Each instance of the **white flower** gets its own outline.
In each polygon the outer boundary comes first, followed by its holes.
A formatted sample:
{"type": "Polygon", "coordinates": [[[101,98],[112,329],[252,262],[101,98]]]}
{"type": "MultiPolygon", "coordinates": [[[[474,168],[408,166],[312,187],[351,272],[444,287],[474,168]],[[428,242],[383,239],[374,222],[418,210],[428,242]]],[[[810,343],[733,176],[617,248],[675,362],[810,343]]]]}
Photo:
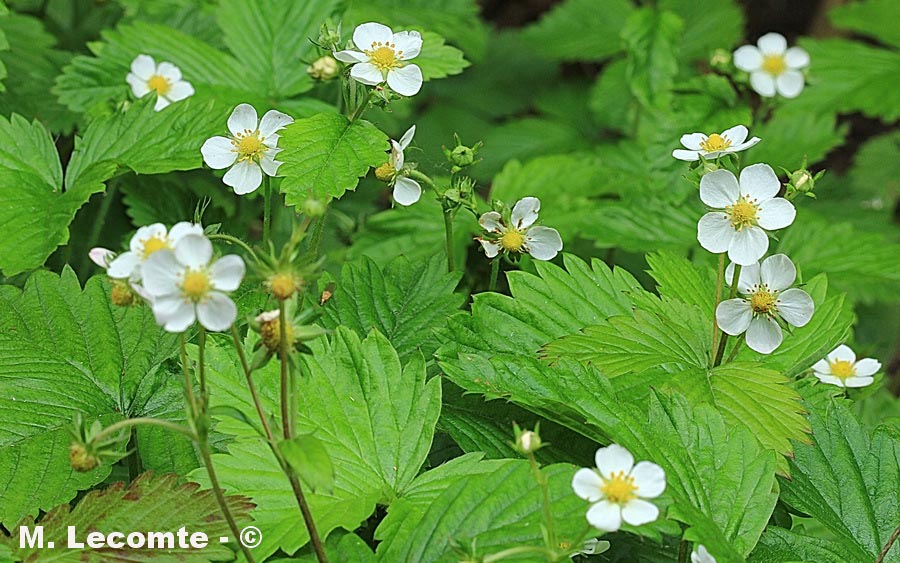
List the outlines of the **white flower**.
{"type": "Polygon", "coordinates": [[[143,265],[143,286],[153,297],[152,308],[157,321],[166,331],[178,333],[183,332],[198,319],[201,325],[212,331],[224,331],[234,323],[237,313],[236,305],[226,294],[238,289],[245,272],[245,264],[238,255],[227,255],[212,262],[213,248],[209,240],[203,235],[191,234],[183,237],[175,244],[174,250],[165,249],[154,253],[143,265]]]}
{"type": "Polygon", "coordinates": [[[703,176],[700,183],[700,199],[709,207],[718,210],[705,214],[698,223],[698,240],[702,247],[714,253],[728,252],[729,260],[742,265],[755,264],[768,250],[769,241],[766,231],[781,229],[791,224],[794,220],[796,213],[794,206],[784,198],[775,197],[782,186],[772,168],[765,164],[756,164],[745,168],[740,172],[740,184],[731,171],[721,169],[710,172],[703,176]]]}
{"type": "Polygon", "coordinates": [[[244,103],[237,106],[233,111],[227,122],[231,137],[217,136],[208,139],[201,148],[204,161],[211,169],[231,168],[223,177],[223,182],[234,189],[235,194],[242,195],[255,191],[261,185],[263,172],[269,176],[275,176],[281,162],[274,160],[275,155],[282,150],[276,147],[280,135],[275,133],[294,121],[290,116],[275,110],[270,110],[259,121],[255,108],[249,104],[244,103]]]}
{"type": "Polygon", "coordinates": [[[420,90],[423,80],[421,69],[417,65],[404,62],[419,56],[422,45],[421,35],[415,31],[406,31],[395,33],[388,27],[379,23],[369,22],[357,26],[353,35],[353,46],[363,51],[345,50],[333,53],[336,59],[352,65],[350,76],[361,83],[374,86],[385,82],[397,93],[403,96],[413,96],[420,90]]]}
{"type": "Polygon", "coordinates": [[[97,265],[104,269],[108,268],[110,263],[116,256],[115,252],[109,249],[101,247],[94,247],[89,252],[89,259],[97,265]]]}
{"type": "Polygon", "coordinates": [[[686,161],[697,161],[702,156],[707,159],[712,159],[725,154],[738,152],[749,148],[760,142],[760,138],[754,137],[747,141],[748,129],[741,124],[724,131],[720,134],[714,133],[708,136],[702,133],[684,134],[680,140],[683,146],[690,150],[677,149],[672,152],[673,157],[686,161]]]}
{"type": "Polygon", "coordinates": [[[877,360],[870,358],[857,360],[854,352],[847,345],[840,345],[823,359],[818,361],[812,368],[816,377],[824,383],[851,388],[869,386],[874,380],[874,376],[881,368],[881,363],[877,360]]]}
{"type": "Polygon", "coordinates": [[[406,206],[412,205],[420,199],[422,190],[420,184],[403,173],[405,162],[404,151],[412,141],[417,127],[413,125],[404,133],[399,142],[391,139],[391,154],[390,161],[378,167],[375,173],[377,178],[390,184],[393,188],[393,198],[398,204],[406,206]]]}
{"type": "Polygon", "coordinates": [[[137,56],[131,64],[131,72],[125,77],[135,96],[140,98],[153,91],[158,95],[154,110],[159,111],[170,104],[194,95],[194,89],[189,82],[182,80],[182,75],[180,69],[172,63],[162,62],[157,65],[153,58],[147,55],[142,54],[137,56]]]}
{"type": "Polygon", "coordinates": [[[716,559],[711,555],[703,545],[698,545],[696,549],[692,552],[691,557],[691,563],[716,563],[716,559]]]}
{"type": "Polygon", "coordinates": [[[161,249],[172,249],[181,238],[189,234],[203,234],[202,226],[185,222],[178,222],[168,232],[164,224],[157,223],[139,228],[131,239],[129,251],[120,254],[108,263],[107,273],[111,278],[120,279],[128,279],[132,282],[139,282],[141,278],[141,265],[152,255],[161,249]]]}
{"type": "MultiPolygon", "coordinates": [[[[788,289],[795,282],[796,270],[790,259],[785,254],[776,254],[759,263],[743,267],[738,282],[738,292],[744,296],[723,301],[716,308],[716,319],[719,327],[729,335],[736,336],[745,332],[747,345],[752,349],[763,354],[769,354],[779,346],[783,339],[779,318],[795,327],[806,326],[814,312],[814,301],[805,291],[795,288],[788,289]]],[[[734,274],[734,264],[730,264],[726,271],[726,278],[731,285],[734,274]]]]}
{"type": "Polygon", "coordinates": [[[666,480],[664,470],[654,463],[643,461],[635,465],[632,453],[615,443],[607,447],[598,449],[595,456],[597,470],[584,468],[578,470],[573,478],[572,485],[575,494],[592,503],[586,515],[588,522],[597,529],[609,532],[617,531],[623,522],[635,526],[644,524],[657,520],[659,509],[652,503],[645,500],[658,497],[665,490],[666,480]]]}
{"type": "Polygon", "coordinates": [[[737,49],[733,55],[734,64],[738,68],[750,73],[750,82],[753,89],[763,97],[773,97],[777,93],[787,98],[794,98],[800,94],[804,86],[804,76],[802,70],[810,64],[809,54],[803,49],[798,47],[787,48],[787,40],[779,33],[769,33],[759,38],[757,46],[745,45],[737,49]]]}
{"type": "Polygon", "coordinates": [[[513,253],[527,252],[534,258],[540,260],[552,260],[563,247],[562,239],[555,229],[542,226],[533,226],[538,217],[541,202],[536,197],[525,197],[516,203],[510,215],[509,225],[504,221],[500,213],[493,211],[483,214],[479,220],[481,227],[490,234],[487,238],[478,238],[488,258],[494,258],[502,251],[513,253]]]}

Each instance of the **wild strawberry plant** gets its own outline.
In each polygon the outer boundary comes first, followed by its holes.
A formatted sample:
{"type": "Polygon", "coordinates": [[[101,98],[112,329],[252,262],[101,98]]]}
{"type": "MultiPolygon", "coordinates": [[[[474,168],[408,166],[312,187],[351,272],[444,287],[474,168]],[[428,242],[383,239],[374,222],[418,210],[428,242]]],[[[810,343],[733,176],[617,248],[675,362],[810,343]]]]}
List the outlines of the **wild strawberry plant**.
{"type": "Polygon", "coordinates": [[[900,244],[896,228],[900,59],[896,1],[825,3],[803,17],[810,29],[752,26],[736,2],[563,0],[540,14],[513,6],[532,22],[512,27],[492,2],[463,1],[384,1],[77,2],[12,2],[0,12],[0,282],[0,560],[479,561],[900,562],[900,411],[896,383],[900,244]],[[197,530],[223,542],[165,548],[64,546],[72,528],[88,533],[197,530]],[[55,548],[29,541],[38,525],[55,548]]]}

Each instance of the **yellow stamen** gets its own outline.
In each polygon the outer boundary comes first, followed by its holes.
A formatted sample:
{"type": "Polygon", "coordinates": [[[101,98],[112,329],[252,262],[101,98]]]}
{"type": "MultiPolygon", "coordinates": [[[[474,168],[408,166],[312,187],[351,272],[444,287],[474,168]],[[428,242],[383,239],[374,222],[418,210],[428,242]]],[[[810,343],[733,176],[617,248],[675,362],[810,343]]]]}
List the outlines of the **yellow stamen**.
{"type": "Polygon", "coordinates": [[[765,287],[761,287],[751,295],[750,300],[751,307],[754,313],[767,315],[773,312],[776,308],[777,292],[771,292],[765,287]]]}
{"type": "Polygon", "coordinates": [[[634,477],[630,476],[626,476],[624,471],[620,471],[611,474],[609,479],[604,481],[601,491],[609,502],[624,504],[638,497],[636,493],[638,488],[634,483],[634,477]]]}
{"type": "Polygon", "coordinates": [[[147,80],[147,85],[151,90],[155,91],[160,95],[165,95],[170,91],[172,86],[166,78],[158,74],[154,74],[147,80]]]}
{"type": "Polygon", "coordinates": [[[515,230],[509,230],[504,233],[500,239],[501,246],[508,252],[521,252],[523,248],[525,240],[523,234],[515,230]]]}
{"type": "Polygon", "coordinates": [[[846,360],[836,360],[832,362],[829,362],[831,374],[842,379],[855,376],[856,374],[854,363],[846,360]]]}
{"type": "Polygon", "coordinates": [[[782,55],[767,55],[763,57],[762,68],[765,72],[773,76],[777,76],[783,73],[787,68],[787,66],[782,55]]]}
{"type": "Polygon", "coordinates": [[[389,182],[394,179],[395,172],[394,165],[390,162],[386,162],[375,169],[375,175],[377,179],[383,182],[389,182]]]}
{"type": "Polygon", "coordinates": [[[160,250],[170,248],[170,246],[166,238],[154,236],[141,241],[143,246],[142,257],[145,260],[154,253],[160,250]]]}
{"type": "Polygon", "coordinates": [[[713,133],[704,141],[700,143],[700,146],[704,151],[709,152],[721,151],[731,146],[732,143],[730,139],[720,136],[719,134],[713,133]]]}
{"type": "Polygon", "coordinates": [[[371,63],[377,67],[381,71],[391,70],[402,66],[401,57],[403,51],[395,51],[396,45],[392,43],[373,42],[369,50],[364,51],[369,58],[371,63]]]}
{"type": "Polygon", "coordinates": [[[728,215],[733,227],[739,231],[746,227],[753,225],[757,221],[758,215],[758,208],[755,204],[743,197],[731,206],[726,207],[725,211],[728,215]]]}
{"type": "Polygon", "coordinates": [[[231,142],[234,148],[232,150],[238,153],[238,161],[245,161],[259,162],[263,154],[267,147],[263,142],[266,138],[259,135],[259,130],[251,131],[245,129],[242,133],[238,133],[231,142]]]}
{"type": "Polygon", "coordinates": [[[202,270],[189,270],[185,275],[182,285],[182,291],[187,297],[196,302],[200,300],[212,289],[212,285],[207,273],[202,270]]]}

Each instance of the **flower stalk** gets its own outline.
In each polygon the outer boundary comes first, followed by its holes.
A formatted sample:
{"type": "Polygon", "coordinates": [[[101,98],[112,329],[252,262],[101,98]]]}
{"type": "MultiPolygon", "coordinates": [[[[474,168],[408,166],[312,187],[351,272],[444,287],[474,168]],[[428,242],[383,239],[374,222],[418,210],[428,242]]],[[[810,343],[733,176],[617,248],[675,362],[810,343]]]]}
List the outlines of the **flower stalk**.
{"type": "Polygon", "coordinates": [[[268,249],[271,239],[271,180],[268,175],[264,175],[263,180],[264,202],[263,240],[264,247],[268,249]]]}
{"type": "MultiPolygon", "coordinates": [[[[720,338],[713,363],[713,367],[720,365],[727,344],[728,334],[721,330],[720,338]]],[[[739,264],[735,264],[732,283],[729,295],[729,299],[734,298],[737,294],[737,290],[742,266],[739,264]]]]}

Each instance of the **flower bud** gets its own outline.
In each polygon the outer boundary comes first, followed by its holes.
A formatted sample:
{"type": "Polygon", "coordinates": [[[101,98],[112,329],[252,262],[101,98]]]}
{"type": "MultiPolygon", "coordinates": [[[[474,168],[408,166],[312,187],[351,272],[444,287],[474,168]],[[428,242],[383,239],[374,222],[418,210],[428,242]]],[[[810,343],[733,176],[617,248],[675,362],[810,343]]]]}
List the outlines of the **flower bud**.
{"type": "Polygon", "coordinates": [[[87,447],[83,444],[74,441],[70,446],[69,458],[71,467],[79,472],[86,472],[96,468],[99,464],[99,460],[89,452],[87,447]]]}
{"type": "Polygon", "coordinates": [[[318,37],[316,41],[316,44],[324,48],[331,49],[335,48],[341,41],[341,34],[340,25],[336,28],[332,27],[328,22],[326,22],[321,25],[318,37]]]}
{"type": "Polygon", "coordinates": [[[278,300],[287,300],[297,291],[301,288],[302,282],[295,277],[292,272],[277,272],[268,278],[266,282],[266,286],[270,293],[278,300]]]}
{"type": "Polygon", "coordinates": [[[340,69],[336,60],[331,55],[326,55],[321,57],[308,66],[306,70],[309,76],[310,76],[314,79],[324,81],[330,80],[338,76],[340,69]]]}
{"type": "Polygon", "coordinates": [[[456,145],[451,150],[443,146],[443,151],[447,160],[452,164],[451,172],[455,173],[478,162],[477,154],[479,150],[484,144],[480,141],[471,147],[463,145],[458,135],[455,134],[454,137],[456,145]]]}
{"type": "Polygon", "coordinates": [[[715,50],[710,59],[709,64],[711,68],[721,72],[727,72],[732,61],[732,55],[730,51],[720,48],[715,50]]]}
{"type": "Polygon", "coordinates": [[[310,217],[315,218],[323,216],[326,210],[326,205],[320,200],[313,198],[307,198],[301,206],[301,212],[310,217]]]}
{"type": "Polygon", "coordinates": [[[543,446],[542,441],[539,435],[539,422],[535,427],[535,431],[529,430],[523,430],[516,424],[513,425],[516,439],[514,446],[517,451],[525,455],[531,455],[543,446]]]}

